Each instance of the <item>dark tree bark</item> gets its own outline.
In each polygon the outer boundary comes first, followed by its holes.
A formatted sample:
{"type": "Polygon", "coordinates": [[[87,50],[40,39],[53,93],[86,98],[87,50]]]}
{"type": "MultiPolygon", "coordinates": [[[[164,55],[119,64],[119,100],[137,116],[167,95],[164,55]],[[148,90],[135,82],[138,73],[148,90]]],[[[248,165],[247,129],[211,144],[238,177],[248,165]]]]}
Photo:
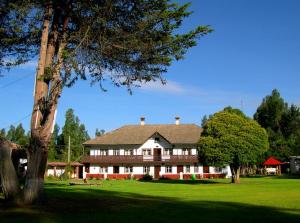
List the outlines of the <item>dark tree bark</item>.
{"type": "Polygon", "coordinates": [[[2,188],[6,202],[19,204],[21,202],[20,195],[21,191],[19,185],[18,177],[11,158],[12,150],[12,149],[16,149],[16,146],[9,142],[1,138],[0,139],[0,175],[2,184],[2,188]]]}
{"type": "Polygon", "coordinates": [[[230,182],[237,184],[241,183],[240,182],[240,172],[241,168],[240,166],[230,165],[230,167],[232,174],[232,181],[230,182]]]}

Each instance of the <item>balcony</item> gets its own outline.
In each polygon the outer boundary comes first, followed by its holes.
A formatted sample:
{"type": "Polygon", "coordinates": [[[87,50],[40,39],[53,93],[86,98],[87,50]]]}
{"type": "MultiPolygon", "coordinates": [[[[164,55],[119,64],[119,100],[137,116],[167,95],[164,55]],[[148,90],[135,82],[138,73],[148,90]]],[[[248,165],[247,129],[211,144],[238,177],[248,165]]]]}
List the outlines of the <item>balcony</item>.
{"type": "Polygon", "coordinates": [[[163,155],[159,156],[145,155],[119,155],[113,156],[115,155],[111,155],[103,156],[99,155],[97,156],[85,156],[82,161],[83,163],[98,164],[107,164],[105,165],[114,164],[163,164],[161,163],[170,164],[185,164],[198,163],[198,156],[196,155],[163,155]]]}

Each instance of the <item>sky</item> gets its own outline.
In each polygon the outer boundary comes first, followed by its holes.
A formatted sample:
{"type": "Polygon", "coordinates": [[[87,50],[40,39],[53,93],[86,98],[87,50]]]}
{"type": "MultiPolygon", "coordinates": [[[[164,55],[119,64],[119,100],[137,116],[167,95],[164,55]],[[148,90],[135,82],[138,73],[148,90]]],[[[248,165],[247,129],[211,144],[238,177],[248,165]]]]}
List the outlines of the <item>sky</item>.
{"type": "MultiPolygon", "coordinates": [[[[190,9],[194,13],[184,21],[183,25],[179,32],[184,32],[192,29],[199,25],[210,25],[215,31],[198,40],[198,45],[189,50],[184,60],[175,61],[164,76],[168,82],[163,86],[158,81],[133,89],[133,95],[128,94],[127,89],[114,87],[108,82],[104,84],[108,91],[104,92],[96,85],[91,87],[88,81],[79,81],[71,88],[64,89],[58,106],[57,123],[63,127],[65,111],[69,108],[73,108],[80,120],[86,127],[93,138],[96,128],[109,131],[127,124],[139,124],[140,117],[144,115],[146,124],[169,124],[175,122],[175,116],[179,116],[182,123],[192,123],[200,125],[202,117],[219,111],[228,106],[239,108],[249,116],[252,117],[263,98],[276,88],[280,91],[282,97],[290,104],[300,105],[300,8],[300,1],[296,0],[193,0],[190,9]]],[[[28,131],[33,102],[33,93],[34,77],[36,69],[36,59],[28,63],[3,74],[0,80],[1,107],[0,112],[0,129],[21,123],[28,131]]],[[[177,1],[182,3],[187,1],[177,1]]]]}

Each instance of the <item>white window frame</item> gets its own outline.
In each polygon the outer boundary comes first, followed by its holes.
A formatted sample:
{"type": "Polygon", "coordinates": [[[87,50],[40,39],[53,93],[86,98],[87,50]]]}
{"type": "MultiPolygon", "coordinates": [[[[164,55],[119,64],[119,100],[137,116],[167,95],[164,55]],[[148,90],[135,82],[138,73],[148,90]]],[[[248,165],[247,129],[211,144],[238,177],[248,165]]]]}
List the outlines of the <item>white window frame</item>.
{"type": "Polygon", "coordinates": [[[99,173],[108,173],[108,167],[104,166],[105,167],[99,167],[99,173]]]}
{"type": "Polygon", "coordinates": [[[173,155],[173,149],[167,148],[163,150],[163,155],[173,155]]]}
{"type": "Polygon", "coordinates": [[[115,156],[119,156],[120,154],[120,149],[113,149],[113,155],[115,156]]]}
{"type": "Polygon", "coordinates": [[[152,154],[151,149],[142,149],[142,154],[145,156],[151,156],[152,154]]]}
{"type": "Polygon", "coordinates": [[[168,173],[172,173],[172,166],[165,166],[165,172],[168,173]]]}
{"type": "Polygon", "coordinates": [[[125,155],[129,156],[134,155],[134,150],[132,149],[124,149],[124,155],[125,155]]]}
{"type": "Polygon", "coordinates": [[[199,173],[199,166],[198,165],[194,165],[194,171],[195,173],[199,173]]]}
{"type": "Polygon", "coordinates": [[[124,173],[133,173],[133,166],[125,166],[124,169],[124,173]]]}
{"type": "Polygon", "coordinates": [[[150,172],[150,166],[144,166],[143,169],[143,173],[145,174],[149,174],[150,172]]]}
{"type": "Polygon", "coordinates": [[[185,168],[185,172],[187,173],[191,173],[190,169],[191,171],[190,165],[186,165],[185,168]]]}
{"type": "Polygon", "coordinates": [[[191,154],[191,149],[189,148],[183,148],[182,151],[182,155],[187,155],[191,154]]]}

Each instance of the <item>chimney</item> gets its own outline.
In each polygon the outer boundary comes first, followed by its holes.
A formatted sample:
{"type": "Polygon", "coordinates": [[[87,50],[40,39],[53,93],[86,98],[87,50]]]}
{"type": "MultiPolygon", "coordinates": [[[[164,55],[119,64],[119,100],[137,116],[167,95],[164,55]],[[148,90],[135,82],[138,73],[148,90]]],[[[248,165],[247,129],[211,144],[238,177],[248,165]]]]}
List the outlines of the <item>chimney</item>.
{"type": "Polygon", "coordinates": [[[141,117],[140,120],[140,125],[143,126],[145,125],[145,117],[141,117]]]}
{"type": "Polygon", "coordinates": [[[175,117],[175,124],[178,125],[180,124],[180,117],[176,116],[178,117],[175,117]]]}

